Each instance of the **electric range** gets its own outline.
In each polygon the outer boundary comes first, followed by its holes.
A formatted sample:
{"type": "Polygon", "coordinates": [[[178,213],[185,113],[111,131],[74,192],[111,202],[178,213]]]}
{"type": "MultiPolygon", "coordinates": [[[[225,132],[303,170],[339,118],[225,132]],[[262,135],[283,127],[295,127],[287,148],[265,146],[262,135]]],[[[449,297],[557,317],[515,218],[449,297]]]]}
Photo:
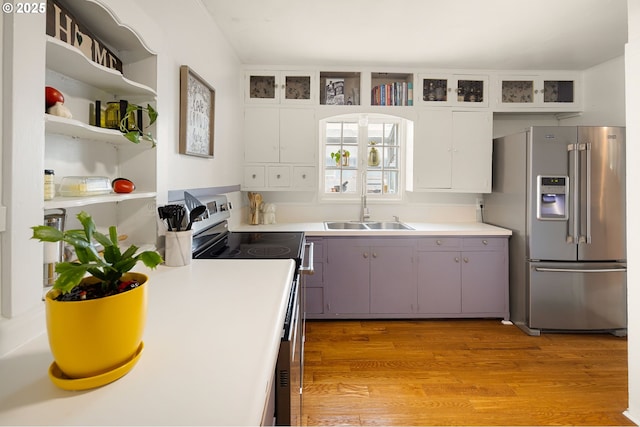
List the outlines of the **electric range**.
{"type": "MultiPolygon", "coordinates": [[[[313,245],[305,243],[304,232],[232,232],[228,230],[228,219],[230,215],[230,205],[225,195],[220,195],[196,200],[207,207],[206,211],[192,226],[193,234],[192,255],[194,259],[293,259],[296,264],[296,270],[289,297],[281,337],[281,342],[275,371],[273,408],[276,425],[300,425],[302,409],[303,367],[305,321],[304,298],[304,274],[313,274],[313,245]]],[[[185,200],[190,200],[193,204],[195,198],[185,194],[185,200]]],[[[184,203],[188,211],[194,207],[184,203]]]]}

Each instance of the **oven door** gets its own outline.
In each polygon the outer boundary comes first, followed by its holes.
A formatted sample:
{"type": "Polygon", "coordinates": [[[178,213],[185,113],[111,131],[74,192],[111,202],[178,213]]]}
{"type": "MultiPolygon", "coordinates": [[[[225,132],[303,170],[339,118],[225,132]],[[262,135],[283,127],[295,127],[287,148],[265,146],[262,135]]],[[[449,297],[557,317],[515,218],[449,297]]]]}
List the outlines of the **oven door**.
{"type": "Polygon", "coordinates": [[[301,405],[301,369],[302,333],[303,323],[300,315],[301,311],[300,290],[299,274],[293,284],[292,301],[288,308],[290,312],[290,326],[283,337],[281,342],[276,369],[276,425],[300,425],[301,405]]]}

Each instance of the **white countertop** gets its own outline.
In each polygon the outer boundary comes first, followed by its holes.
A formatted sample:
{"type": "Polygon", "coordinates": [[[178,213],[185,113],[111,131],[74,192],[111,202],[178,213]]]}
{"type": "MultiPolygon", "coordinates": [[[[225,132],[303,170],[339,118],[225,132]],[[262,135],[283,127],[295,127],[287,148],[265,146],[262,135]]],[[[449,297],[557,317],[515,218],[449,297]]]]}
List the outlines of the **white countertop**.
{"type": "Polygon", "coordinates": [[[307,236],[368,236],[372,237],[381,236],[498,236],[512,236],[511,230],[479,222],[424,223],[418,222],[408,222],[400,221],[413,228],[413,230],[356,230],[352,229],[338,230],[327,230],[323,222],[288,223],[265,225],[254,225],[244,224],[234,227],[232,231],[304,231],[307,236]]]}
{"type": "Polygon", "coordinates": [[[134,270],[150,274],[148,316],[144,339],[144,350],[136,366],[124,377],[101,388],[77,392],[61,390],[51,383],[47,374],[52,358],[45,333],[26,345],[0,359],[0,425],[260,425],[268,390],[273,379],[284,315],[295,267],[293,260],[193,260],[189,266],[174,268],[162,266],[150,273],[141,263],[134,270]]]}

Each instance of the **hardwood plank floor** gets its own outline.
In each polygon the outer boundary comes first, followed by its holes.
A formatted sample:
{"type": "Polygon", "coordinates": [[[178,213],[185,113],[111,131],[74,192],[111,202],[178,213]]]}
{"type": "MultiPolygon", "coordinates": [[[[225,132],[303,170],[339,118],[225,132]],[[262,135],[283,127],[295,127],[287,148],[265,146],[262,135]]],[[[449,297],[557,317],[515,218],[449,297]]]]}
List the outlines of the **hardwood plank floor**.
{"type": "Polygon", "coordinates": [[[382,321],[308,321],[305,351],[303,425],[595,425],[635,425],[621,413],[627,409],[627,340],[607,334],[543,334],[538,337],[528,336],[514,326],[504,325],[498,320],[388,320],[382,321]]]}

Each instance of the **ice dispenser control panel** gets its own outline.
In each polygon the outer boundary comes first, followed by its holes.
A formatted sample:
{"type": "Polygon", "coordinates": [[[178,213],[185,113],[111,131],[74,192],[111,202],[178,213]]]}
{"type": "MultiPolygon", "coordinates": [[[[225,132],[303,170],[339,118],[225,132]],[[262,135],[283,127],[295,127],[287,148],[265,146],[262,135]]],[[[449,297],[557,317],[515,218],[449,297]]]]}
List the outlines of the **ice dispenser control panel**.
{"type": "Polygon", "coordinates": [[[569,207],[568,201],[569,195],[569,178],[566,176],[538,176],[537,189],[537,218],[540,220],[567,220],[569,215],[568,211],[569,207]]]}

